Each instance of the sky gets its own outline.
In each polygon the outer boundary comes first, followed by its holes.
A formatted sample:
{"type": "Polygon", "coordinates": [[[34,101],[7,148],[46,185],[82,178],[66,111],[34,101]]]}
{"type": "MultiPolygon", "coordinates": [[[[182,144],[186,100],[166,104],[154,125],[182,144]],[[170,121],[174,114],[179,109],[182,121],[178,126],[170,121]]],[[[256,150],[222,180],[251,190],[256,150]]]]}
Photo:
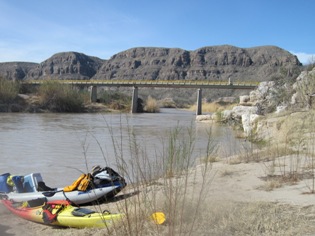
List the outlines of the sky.
{"type": "Polygon", "coordinates": [[[145,0],[49,0],[0,0],[0,62],[24,61],[40,63],[57,53],[72,51],[78,52],[104,59],[108,59],[115,54],[136,47],[154,47],[177,48],[188,50],[195,50],[207,46],[230,45],[243,48],[271,45],[279,47],[296,55],[303,64],[314,63],[315,59],[315,33],[314,29],[315,15],[315,0],[223,0],[161,0],[157,1],[145,0]]]}

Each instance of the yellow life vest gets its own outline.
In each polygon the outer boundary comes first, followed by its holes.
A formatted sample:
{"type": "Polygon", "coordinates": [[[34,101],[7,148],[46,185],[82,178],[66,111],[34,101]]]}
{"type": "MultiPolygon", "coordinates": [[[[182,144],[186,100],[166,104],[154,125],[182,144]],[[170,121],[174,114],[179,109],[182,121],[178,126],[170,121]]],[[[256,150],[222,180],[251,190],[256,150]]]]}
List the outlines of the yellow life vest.
{"type": "Polygon", "coordinates": [[[79,178],[72,183],[72,185],[67,186],[63,188],[63,191],[66,192],[74,191],[76,188],[77,190],[77,188],[82,180],[86,177],[86,174],[82,174],[79,178]]]}

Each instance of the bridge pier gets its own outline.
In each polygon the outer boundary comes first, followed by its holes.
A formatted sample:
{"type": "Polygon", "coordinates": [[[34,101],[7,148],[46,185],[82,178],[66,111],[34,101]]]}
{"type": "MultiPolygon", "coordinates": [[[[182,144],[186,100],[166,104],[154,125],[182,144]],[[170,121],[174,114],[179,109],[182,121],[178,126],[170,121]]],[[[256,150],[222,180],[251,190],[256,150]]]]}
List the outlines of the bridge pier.
{"type": "Polygon", "coordinates": [[[97,100],[97,86],[91,86],[90,89],[90,98],[91,102],[96,102],[97,100]]]}
{"type": "Polygon", "coordinates": [[[133,87],[132,101],[131,106],[131,113],[137,113],[137,109],[138,105],[137,103],[138,99],[138,87],[133,87]]]}
{"type": "Polygon", "coordinates": [[[197,104],[196,115],[201,115],[202,113],[202,90],[200,87],[197,92],[197,104]]]}

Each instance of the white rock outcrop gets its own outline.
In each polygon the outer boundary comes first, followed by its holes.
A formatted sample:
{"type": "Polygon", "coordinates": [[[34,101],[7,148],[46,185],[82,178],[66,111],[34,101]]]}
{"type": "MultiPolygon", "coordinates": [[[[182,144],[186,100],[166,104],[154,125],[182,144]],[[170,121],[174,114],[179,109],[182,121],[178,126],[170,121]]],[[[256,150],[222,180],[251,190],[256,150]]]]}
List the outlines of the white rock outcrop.
{"type": "Polygon", "coordinates": [[[197,115],[196,117],[196,121],[201,122],[209,122],[213,120],[213,119],[212,115],[197,115]]]}
{"type": "Polygon", "coordinates": [[[248,137],[252,132],[253,127],[255,127],[255,123],[260,116],[258,115],[257,114],[258,108],[255,106],[236,106],[231,110],[225,110],[221,113],[222,117],[221,117],[223,121],[233,120],[236,121],[240,122],[242,124],[245,136],[248,137]]]}
{"type": "Polygon", "coordinates": [[[252,102],[254,104],[258,102],[269,98],[272,96],[272,92],[276,92],[275,89],[275,82],[273,81],[268,81],[266,82],[261,82],[256,90],[250,92],[250,102],[252,102]]]}
{"type": "Polygon", "coordinates": [[[250,96],[248,95],[243,95],[239,97],[240,101],[239,103],[242,105],[244,105],[250,102],[250,96]]]}
{"type": "Polygon", "coordinates": [[[304,71],[297,77],[296,81],[293,85],[292,87],[295,92],[292,96],[291,99],[291,105],[293,105],[297,107],[305,108],[309,108],[313,107],[314,109],[315,91],[315,67],[310,71],[304,71]]]}
{"type": "Polygon", "coordinates": [[[260,116],[256,114],[251,114],[247,113],[242,115],[242,124],[245,136],[248,137],[252,134],[252,131],[255,126],[256,122],[260,116]]]}

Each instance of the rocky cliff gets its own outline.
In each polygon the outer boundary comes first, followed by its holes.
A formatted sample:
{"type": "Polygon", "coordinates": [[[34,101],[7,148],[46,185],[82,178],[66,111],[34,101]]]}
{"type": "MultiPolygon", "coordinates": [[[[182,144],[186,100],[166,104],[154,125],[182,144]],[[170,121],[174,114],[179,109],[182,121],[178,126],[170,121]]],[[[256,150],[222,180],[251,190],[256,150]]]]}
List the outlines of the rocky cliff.
{"type": "Polygon", "coordinates": [[[30,70],[27,75],[25,79],[46,79],[50,78],[57,79],[89,79],[93,77],[104,62],[104,60],[94,57],[88,56],[84,54],[75,52],[63,52],[54,55],[50,58],[46,60],[30,70]]]}
{"type": "Polygon", "coordinates": [[[38,65],[37,63],[23,62],[7,62],[5,63],[0,63],[0,78],[4,78],[15,81],[22,80],[26,77],[27,73],[33,68],[34,68],[38,65]]]}
{"type": "Polygon", "coordinates": [[[63,52],[54,55],[40,64],[32,63],[0,63],[0,76],[9,79],[15,79],[19,80],[28,79],[45,79],[49,78],[66,79],[126,79],[130,80],[134,79],[141,80],[198,80],[225,81],[230,78],[234,81],[263,81],[275,79],[282,77],[291,78],[295,78],[299,74],[301,65],[296,56],[280,48],[273,46],[265,46],[250,48],[240,48],[228,45],[205,47],[193,51],[189,51],[177,48],[140,47],[127,50],[114,55],[108,60],[103,60],[99,58],[88,56],[84,54],[75,52],[63,52]],[[17,65],[18,69],[14,66],[17,65]]]}
{"type": "Polygon", "coordinates": [[[259,81],[269,80],[275,78],[285,75],[290,77],[297,74],[301,65],[297,57],[282,49],[277,47],[271,46],[258,47],[246,49],[227,45],[222,46],[204,47],[193,51],[189,51],[173,48],[133,48],[117,54],[104,63],[93,79],[123,79],[158,80],[210,80],[214,81],[227,80],[230,76],[232,80],[242,81],[246,80],[259,81]]]}

